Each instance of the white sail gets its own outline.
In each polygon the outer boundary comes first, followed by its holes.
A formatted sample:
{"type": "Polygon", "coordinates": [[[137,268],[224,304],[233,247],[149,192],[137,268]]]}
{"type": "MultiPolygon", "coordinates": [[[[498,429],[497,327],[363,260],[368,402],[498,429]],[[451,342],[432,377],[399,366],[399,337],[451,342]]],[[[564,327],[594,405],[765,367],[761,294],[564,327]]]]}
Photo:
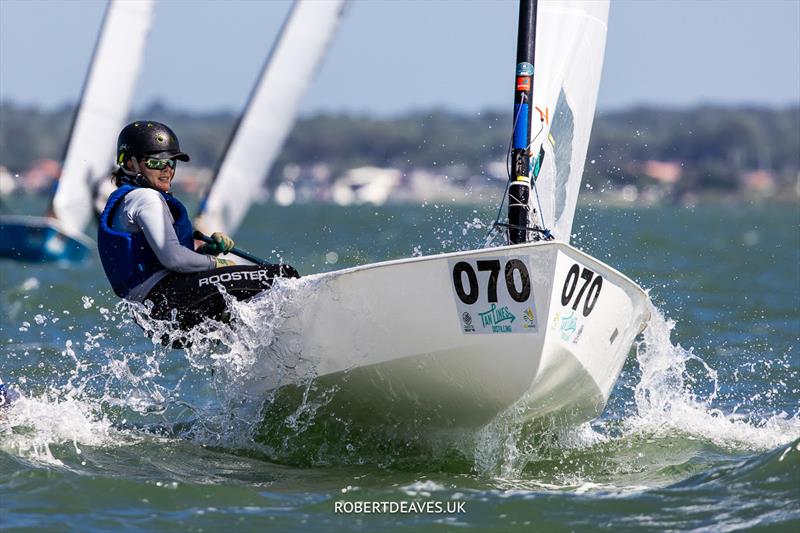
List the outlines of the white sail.
{"type": "Polygon", "coordinates": [[[537,195],[532,192],[531,204],[538,210],[541,204],[542,224],[552,232],[556,239],[569,242],[591,132],[603,62],[608,20],[608,1],[582,0],[540,0],[538,6],[532,104],[535,108],[531,110],[532,163],[542,146],[545,153],[540,173],[536,182],[537,195]],[[540,122],[543,114],[546,121],[540,122]]]}
{"type": "Polygon", "coordinates": [[[103,175],[109,175],[114,163],[117,136],[128,118],[134,89],[143,59],[146,37],[150,28],[153,0],[111,0],[106,13],[102,30],[98,40],[71,134],[61,174],[52,204],[53,212],[65,227],[73,231],[82,232],[92,216],[93,210],[91,180],[103,175]]]}
{"type": "Polygon", "coordinates": [[[293,125],[303,96],[336,29],[344,6],[344,0],[313,1],[309,0],[297,0],[266,63],[209,191],[201,206],[195,226],[206,232],[221,231],[234,234],[259,190],[293,125]]]}

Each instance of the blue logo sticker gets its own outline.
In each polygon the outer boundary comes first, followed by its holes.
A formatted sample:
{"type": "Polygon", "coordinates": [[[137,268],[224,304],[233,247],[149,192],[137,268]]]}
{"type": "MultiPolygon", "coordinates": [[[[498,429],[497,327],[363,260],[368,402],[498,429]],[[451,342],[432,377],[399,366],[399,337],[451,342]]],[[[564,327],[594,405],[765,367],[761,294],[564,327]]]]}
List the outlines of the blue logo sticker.
{"type": "Polygon", "coordinates": [[[518,63],[516,72],[517,76],[532,76],[534,73],[534,69],[533,65],[527,62],[521,62],[523,63],[518,63]]]}
{"type": "Polygon", "coordinates": [[[567,341],[576,330],[577,328],[577,319],[574,315],[574,312],[571,312],[570,316],[566,317],[562,317],[561,325],[560,330],[560,335],[563,340],[567,341]]]}
{"type": "Polygon", "coordinates": [[[488,311],[479,313],[483,329],[490,327],[493,333],[499,333],[512,332],[511,325],[516,318],[509,310],[507,306],[499,308],[493,303],[488,311]],[[508,324],[502,324],[507,321],[508,321],[508,324]]]}

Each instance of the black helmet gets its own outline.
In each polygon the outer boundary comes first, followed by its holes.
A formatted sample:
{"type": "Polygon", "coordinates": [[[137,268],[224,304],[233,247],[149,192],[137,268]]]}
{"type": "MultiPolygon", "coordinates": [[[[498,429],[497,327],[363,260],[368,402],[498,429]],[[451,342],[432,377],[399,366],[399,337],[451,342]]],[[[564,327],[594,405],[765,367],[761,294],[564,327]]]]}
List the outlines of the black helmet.
{"type": "Polygon", "coordinates": [[[174,132],[167,125],[154,121],[136,121],[125,126],[119,134],[117,145],[117,164],[124,166],[125,161],[132,157],[147,156],[162,158],[178,159],[185,162],[190,160],[188,155],[180,150],[178,139],[174,132]]]}

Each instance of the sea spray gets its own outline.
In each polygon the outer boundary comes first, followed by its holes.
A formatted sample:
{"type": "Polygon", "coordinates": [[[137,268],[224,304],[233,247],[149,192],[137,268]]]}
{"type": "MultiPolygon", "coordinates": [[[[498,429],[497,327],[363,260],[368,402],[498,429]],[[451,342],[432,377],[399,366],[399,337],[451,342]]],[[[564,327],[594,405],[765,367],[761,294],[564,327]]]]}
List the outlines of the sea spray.
{"type": "Polygon", "coordinates": [[[627,490],[637,490],[648,484],[666,483],[673,479],[671,472],[675,469],[690,469],[705,442],[739,454],[773,449],[800,437],[800,417],[781,412],[765,417],[753,418],[723,410],[718,404],[721,385],[719,372],[708,364],[701,355],[672,342],[670,336],[676,325],[674,321],[666,319],[662,311],[651,304],[651,318],[636,345],[634,357],[627,365],[613,394],[624,398],[613,398],[603,415],[597,420],[574,427],[548,424],[528,424],[518,406],[512,406],[475,434],[473,441],[474,471],[512,484],[521,477],[533,477],[539,482],[552,487],[575,487],[598,482],[598,489],[608,490],[608,481],[615,480],[616,487],[627,486],[627,490]]]}
{"type": "Polygon", "coordinates": [[[230,435],[254,434],[252,445],[275,461],[301,465],[378,463],[398,469],[419,462],[411,457],[415,454],[425,455],[427,466],[472,464],[471,471],[511,479],[549,462],[565,463],[561,472],[547,480],[569,485],[591,482],[603,469],[619,473],[635,469],[635,465],[618,465],[580,464],[581,458],[593,450],[613,449],[623,443],[636,447],[640,438],[667,438],[683,434],[748,449],[765,449],[791,438],[786,428],[797,427],[797,420],[776,417],[756,426],[725,415],[714,404],[719,392],[719,376],[700,356],[671,343],[669,334],[673,327],[654,306],[651,312],[653,317],[637,349],[631,390],[618,393],[631,394],[633,410],[574,428],[542,425],[528,427],[522,413],[512,408],[478,431],[435,432],[426,428],[388,423],[383,427],[363,428],[348,418],[348,413],[330,404],[337,391],[310,372],[286,374],[298,368],[287,347],[303,340],[282,329],[285,322],[275,321],[262,322],[265,316],[280,317],[288,308],[301,306],[310,295],[295,291],[293,300],[278,293],[277,298],[239,305],[242,311],[225,357],[214,356],[225,371],[215,378],[223,403],[237,397],[240,406],[248,389],[245,369],[256,361],[273,366],[270,371],[296,384],[291,390],[252,396],[247,416],[236,418],[241,423],[230,435]],[[258,412],[259,399],[264,401],[264,409],[258,412]],[[732,427],[736,430],[732,436],[726,434],[732,427]],[[701,427],[710,431],[702,434],[701,427]],[[253,350],[260,352],[256,359],[253,350]]]}
{"type": "Polygon", "coordinates": [[[306,288],[314,282],[308,279],[296,280],[276,280],[271,290],[245,302],[238,302],[226,295],[231,316],[230,323],[217,325],[186,349],[185,356],[192,365],[199,368],[207,367],[213,370],[211,381],[215,402],[201,414],[191,433],[191,438],[201,440],[213,438],[216,444],[232,445],[240,447],[254,447],[251,434],[261,419],[262,404],[269,401],[270,392],[280,384],[301,377],[306,368],[300,361],[301,344],[297,336],[284,327],[285,321],[297,314],[306,294],[313,294],[313,290],[306,288]]]}
{"type": "MultiPolygon", "coordinates": [[[[332,410],[329,403],[336,392],[311,377],[294,395],[272,396],[269,401],[274,419],[261,428],[261,436],[271,443],[269,453],[275,460],[298,464],[345,464],[374,462],[392,468],[405,468],[420,462],[411,458],[415,454],[424,454],[426,467],[461,468],[471,463],[471,472],[501,479],[513,479],[539,471],[543,473],[542,482],[562,486],[581,486],[586,483],[606,483],[617,476],[628,487],[641,487],[644,482],[665,482],[672,478],[667,471],[655,478],[642,467],[649,462],[657,470],[662,459],[653,438],[674,449],[673,456],[692,462],[698,448],[688,444],[695,439],[738,450],[741,454],[751,450],[766,450],[787,442],[800,433],[797,417],[778,414],[760,422],[748,422],[716,406],[720,391],[719,373],[699,355],[671,342],[670,333],[676,325],[665,319],[661,311],[652,306],[650,322],[637,346],[634,358],[615,393],[631,397],[628,410],[606,414],[597,421],[576,427],[527,423],[520,407],[514,406],[478,431],[433,431],[428,428],[388,425],[382,428],[361,429],[341,411],[332,410]],[[274,440],[277,434],[283,435],[280,441],[274,440]]],[[[665,467],[675,462],[664,460],[665,467]]]]}
{"type": "Polygon", "coordinates": [[[718,373],[693,351],[671,342],[670,335],[676,325],[674,321],[666,319],[659,309],[651,305],[651,318],[635,351],[640,375],[634,390],[635,410],[624,422],[628,434],[647,434],[655,436],[666,436],[676,432],[713,442],[719,446],[745,450],[769,450],[800,436],[800,418],[784,413],[778,413],[757,421],[748,421],[737,415],[723,412],[715,403],[720,390],[718,373]]]}
{"type": "MultiPolygon", "coordinates": [[[[261,420],[261,407],[270,394],[265,393],[283,381],[300,381],[304,374],[314,377],[298,358],[302,347],[299,338],[282,326],[286,317],[296,314],[299,308],[290,304],[296,300],[301,305],[314,295],[313,276],[299,280],[277,280],[271,290],[247,302],[228,301],[232,320],[228,323],[207,320],[190,332],[179,331],[172,320],[159,321],[149,318],[150,306],[122,301],[111,309],[98,307],[99,320],[82,334],[69,319],[48,324],[45,315],[37,314],[32,323],[24,320],[26,333],[35,334],[37,328],[60,328],[63,332],[61,349],[46,348],[60,356],[47,358],[47,367],[40,364],[6,376],[24,387],[31,376],[40,374],[27,399],[0,420],[0,434],[21,436],[4,439],[3,448],[38,457],[55,465],[59,461],[50,451],[49,445],[72,441],[76,449],[81,445],[109,444],[117,438],[108,436],[117,430],[175,435],[204,444],[231,447],[255,448],[251,434],[261,420]],[[182,350],[170,349],[176,341],[186,344],[182,350]],[[106,342],[110,338],[121,338],[123,342],[106,342]],[[296,291],[310,296],[295,297],[296,291]]],[[[92,313],[94,300],[83,296],[82,309],[92,313]]],[[[29,358],[27,349],[20,357],[29,358]]]]}
{"type": "MultiPolygon", "coordinates": [[[[767,449],[784,443],[799,433],[797,419],[779,415],[751,424],[716,407],[720,377],[700,356],[669,341],[674,325],[655,307],[627,375],[614,394],[631,395],[630,409],[577,428],[527,424],[520,409],[513,407],[479,430],[436,431],[412,424],[363,427],[348,418],[348,412],[333,402],[338,390],[318,377],[313,362],[303,356],[303,339],[290,325],[303,307],[310,304],[318,291],[319,276],[280,281],[268,292],[247,302],[230,301],[231,323],[207,321],[188,334],[186,348],[172,351],[159,343],[165,334],[169,340],[181,335],[170,321],[158,322],[147,319],[148,309],[137,304],[120,304],[115,310],[97,309],[102,321],[83,334],[83,340],[63,343],[62,359],[71,363],[59,385],[37,400],[41,408],[62,413],[67,425],[55,426],[52,418],[13,420],[10,427],[30,425],[37,436],[28,440],[30,453],[50,461],[48,443],[72,442],[76,446],[128,441],[125,431],[157,431],[200,444],[256,452],[273,461],[293,465],[372,464],[391,469],[473,473],[506,484],[521,479],[556,487],[605,486],[611,481],[633,488],[648,480],[641,479],[642,461],[654,452],[652,440],[696,439],[742,450],[767,449]],[[129,314],[149,331],[153,342],[141,343],[141,331],[129,314]],[[105,343],[112,332],[131,343],[105,343]],[[293,383],[297,386],[271,393],[279,383],[293,383]]],[[[685,461],[691,461],[697,447],[684,447],[685,461]]],[[[654,469],[660,458],[648,458],[654,469]]]]}
{"type": "Polygon", "coordinates": [[[55,389],[40,395],[20,398],[11,407],[0,414],[0,448],[32,463],[60,466],[64,464],[51,450],[54,445],[69,444],[79,456],[83,446],[109,446],[121,442],[120,435],[116,433],[111,422],[99,409],[96,403],[75,398],[65,398],[61,391],[55,389]]]}

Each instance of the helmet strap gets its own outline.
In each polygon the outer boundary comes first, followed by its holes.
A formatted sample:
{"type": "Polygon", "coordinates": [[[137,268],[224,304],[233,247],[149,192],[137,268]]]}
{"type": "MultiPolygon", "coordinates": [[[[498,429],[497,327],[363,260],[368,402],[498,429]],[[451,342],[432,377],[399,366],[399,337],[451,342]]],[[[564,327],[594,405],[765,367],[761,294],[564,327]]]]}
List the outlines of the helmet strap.
{"type": "Polygon", "coordinates": [[[132,163],[134,170],[132,171],[127,169],[124,164],[119,166],[120,179],[124,183],[138,187],[154,188],[150,183],[143,175],[140,167],[138,163],[138,159],[134,156],[129,159],[132,163]]]}
{"type": "Polygon", "coordinates": [[[139,166],[138,159],[137,157],[132,157],[131,159],[132,165],[137,176],[142,176],[141,167],[139,166]]]}

